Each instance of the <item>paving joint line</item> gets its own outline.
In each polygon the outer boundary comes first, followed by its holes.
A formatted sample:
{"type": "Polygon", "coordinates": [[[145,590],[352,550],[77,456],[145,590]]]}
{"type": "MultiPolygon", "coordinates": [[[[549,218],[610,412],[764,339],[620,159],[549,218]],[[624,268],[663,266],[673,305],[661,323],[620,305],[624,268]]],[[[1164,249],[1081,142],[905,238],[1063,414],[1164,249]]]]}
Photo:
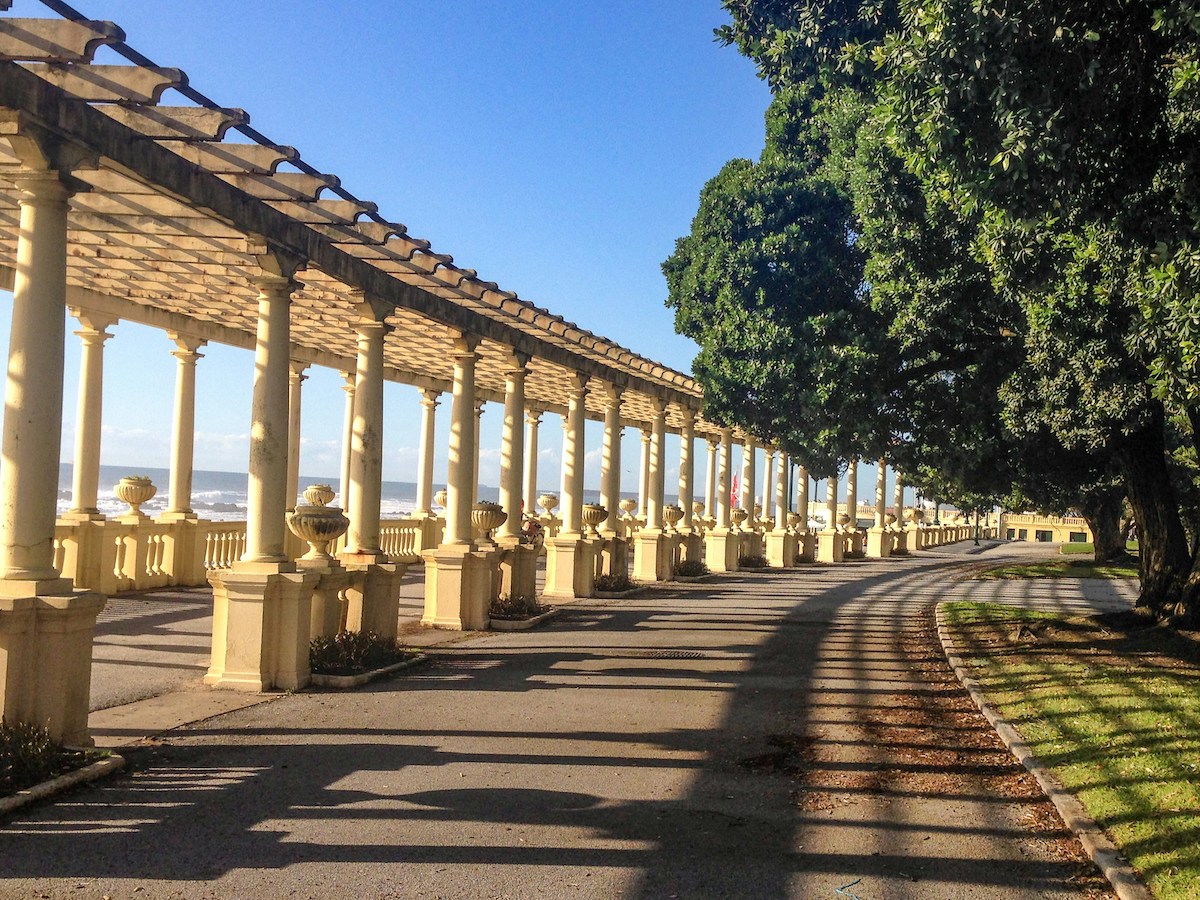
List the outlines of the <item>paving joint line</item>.
{"type": "Polygon", "coordinates": [[[1018,730],[991,706],[978,682],[972,677],[951,635],[943,613],[944,602],[936,604],[935,613],[937,633],[946,659],[959,681],[1010,752],[1036,779],[1047,797],[1055,806],[1062,820],[1075,835],[1088,855],[1112,886],[1119,900],[1153,900],[1153,896],[1131,865],[1075,795],[1066,789],[1045,763],[1035,755],[1018,730]]]}

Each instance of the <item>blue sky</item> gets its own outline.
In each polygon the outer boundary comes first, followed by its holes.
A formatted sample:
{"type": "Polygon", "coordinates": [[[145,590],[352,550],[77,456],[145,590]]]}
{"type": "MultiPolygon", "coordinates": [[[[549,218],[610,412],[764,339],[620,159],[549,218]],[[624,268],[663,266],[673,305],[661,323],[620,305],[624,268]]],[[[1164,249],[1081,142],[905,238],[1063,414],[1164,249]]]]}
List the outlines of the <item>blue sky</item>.
{"type": "MultiPolygon", "coordinates": [[[[221,104],[246,108],[255,127],[276,142],[296,146],[311,165],[340,176],[345,186],[487,279],[652,358],[688,371],[695,347],[674,332],[659,265],[688,228],[702,186],[729,158],[760,153],[768,94],[747,60],[714,42],[712,32],[726,17],[717,0],[660,0],[656,2],[382,2],[243,2],[167,3],[157,0],[77,0],[74,6],[89,17],[113,20],[125,29],[130,44],[159,64],[184,68],[193,86],[221,104]]],[[[106,465],[167,466],[174,362],[163,334],[122,322],[107,345],[103,458],[106,465]]],[[[247,352],[209,345],[199,368],[197,468],[242,470],[246,463],[252,360],[247,352]]],[[[343,399],[336,373],[314,370],[305,387],[302,473],[336,476],[343,399]]],[[[385,478],[409,481],[415,474],[418,412],[415,390],[388,385],[385,478]]],[[[78,341],[69,333],[63,460],[72,456],[78,341]]],[[[500,410],[492,407],[484,417],[482,481],[496,483],[500,410]]],[[[543,486],[556,484],[561,431],[552,415],[543,429],[543,486]]],[[[625,488],[636,488],[637,438],[630,433],[625,442],[625,488]]],[[[15,0],[12,14],[44,14],[37,0],[15,0]]],[[[599,425],[589,426],[588,448],[599,450],[599,425]]],[[[7,345],[7,315],[3,315],[0,338],[7,345]]],[[[447,430],[445,404],[438,425],[447,430]]]]}

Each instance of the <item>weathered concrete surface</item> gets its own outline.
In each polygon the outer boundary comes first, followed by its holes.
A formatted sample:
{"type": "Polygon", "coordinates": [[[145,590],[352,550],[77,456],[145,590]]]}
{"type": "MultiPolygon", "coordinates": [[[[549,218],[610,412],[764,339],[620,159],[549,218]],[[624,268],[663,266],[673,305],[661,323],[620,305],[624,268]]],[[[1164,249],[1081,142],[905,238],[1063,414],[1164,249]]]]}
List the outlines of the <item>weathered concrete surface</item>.
{"type": "Polygon", "coordinates": [[[140,770],[0,825],[0,896],[145,897],[787,897],[934,898],[1086,896],[1097,882],[1088,868],[1061,856],[1068,844],[983,721],[952,706],[964,696],[926,640],[921,609],[980,584],[956,581],[954,568],[980,559],[967,545],[896,559],[720,578],[716,583],[653,591],[638,599],[576,603],[544,630],[467,640],[447,649],[431,667],[348,694],[316,693],[289,696],[180,730],[146,754],[140,770]]]}

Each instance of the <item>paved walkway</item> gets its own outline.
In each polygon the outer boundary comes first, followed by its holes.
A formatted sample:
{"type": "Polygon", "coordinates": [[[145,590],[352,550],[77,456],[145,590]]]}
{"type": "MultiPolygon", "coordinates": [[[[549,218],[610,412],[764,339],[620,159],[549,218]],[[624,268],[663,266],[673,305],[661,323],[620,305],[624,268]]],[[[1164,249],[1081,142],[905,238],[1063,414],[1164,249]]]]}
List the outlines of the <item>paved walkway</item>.
{"type": "Polygon", "coordinates": [[[1060,586],[963,582],[962,568],[1014,555],[1006,546],[975,555],[969,543],[904,559],[724,577],[713,583],[649,590],[642,598],[576,603],[542,631],[475,638],[439,649],[430,667],[353,692],[288,695],[181,729],[132,756],[133,772],[0,824],[0,897],[795,897],[924,898],[1085,896],[1095,881],[1039,798],[941,667],[922,614],[934,601],[982,591],[1033,602],[1114,607],[1128,601],[1102,581],[1060,586]]]}

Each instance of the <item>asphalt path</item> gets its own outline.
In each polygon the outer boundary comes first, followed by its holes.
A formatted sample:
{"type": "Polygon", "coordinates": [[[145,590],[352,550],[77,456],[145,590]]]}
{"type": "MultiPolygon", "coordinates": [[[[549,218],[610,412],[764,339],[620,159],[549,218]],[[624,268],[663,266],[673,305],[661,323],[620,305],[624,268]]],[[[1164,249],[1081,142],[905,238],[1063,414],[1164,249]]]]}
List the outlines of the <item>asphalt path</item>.
{"type": "Polygon", "coordinates": [[[1129,591],[1098,582],[1006,585],[962,580],[967,569],[1028,550],[963,544],[898,559],[719,577],[710,583],[650,589],[638,598],[574,603],[549,625],[531,633],[496,634],[437,649],[429,666],[349,693],[305,691],[180,729],[132,754],[132,771],[0,823],[0,897],[495,897],[1007,898],[1096,896],[1095,879],[1039,797],[1013,789],[1021,768],[980,744],[993,738],[980,716],[938,711],[963,693],[935,670],[926,615],[935,601],[965,596],[1079,609],[1127,604],[1129,591]]]}

